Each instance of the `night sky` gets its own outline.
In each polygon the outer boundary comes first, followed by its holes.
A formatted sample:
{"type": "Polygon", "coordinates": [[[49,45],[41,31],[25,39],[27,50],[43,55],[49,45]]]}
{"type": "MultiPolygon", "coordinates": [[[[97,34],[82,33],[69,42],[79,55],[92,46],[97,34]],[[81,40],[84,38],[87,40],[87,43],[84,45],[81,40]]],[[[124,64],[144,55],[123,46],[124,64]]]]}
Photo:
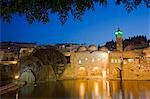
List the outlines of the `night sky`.
{"type": "Polygon", "coordinates": [[[140,6],[135,10],[128,14],[123,6],[116,6],[112,3],[108,3],[107,7],[102,7],[98,5],[95,6],[95,12],[89,11],[84,14],[82,21],[74,20],[72,16],[70,16],[66,23],[63,26],[59,21],[58,16],[55,14],[50,14],[51,20],[51,22],[47,24],[43,24],[38,22],[32,24],[28,24],[28,23],[24,17],[20,17],[16,15],[13,18],[13,19],[10,24],[8,23],[1,22],[1,41],[7,41],[28,42],[35,42],[38,44],[46,44],[67,43],[77,43],[84,44],[82,43],[90,44],[94,44],[99,45],[97,44],[103,45],[107,41],[111,41],[109,40],[115,39],[115,37],[114,33],[119,26],[124,33],[123,35],[125,39],[131,36],[142,35],[146,35],[149,39],[150,29],[150,10],[143,5],[140,6]]]}

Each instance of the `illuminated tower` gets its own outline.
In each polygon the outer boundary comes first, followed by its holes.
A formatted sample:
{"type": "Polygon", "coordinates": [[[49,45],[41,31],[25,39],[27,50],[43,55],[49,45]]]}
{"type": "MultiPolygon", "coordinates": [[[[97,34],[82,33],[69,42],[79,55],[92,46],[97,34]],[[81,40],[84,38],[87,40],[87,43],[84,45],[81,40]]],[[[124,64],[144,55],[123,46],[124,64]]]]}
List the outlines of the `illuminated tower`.
{"type": "Polygon", "coordinates": [[[115,32],[116,38],[116,47],[117,51],[123,51],[123,37],[122,39],[123,32],[118,28],[119,29],[115,32]]]}

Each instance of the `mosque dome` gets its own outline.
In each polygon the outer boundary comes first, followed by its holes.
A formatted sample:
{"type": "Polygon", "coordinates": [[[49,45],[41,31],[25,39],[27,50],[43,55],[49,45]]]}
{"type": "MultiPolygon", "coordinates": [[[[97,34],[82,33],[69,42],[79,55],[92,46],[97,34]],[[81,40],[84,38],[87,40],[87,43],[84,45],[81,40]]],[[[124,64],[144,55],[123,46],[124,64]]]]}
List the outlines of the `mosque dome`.
{"type": "Polygon", "coordinates": [[[99,51],[108,52],[109,51],[108,48],[103,46],[104,47],[99,48],[99,51]]]}
{"type": "Polygon", "coordinates": [[[96,45],[91,45],[88,47],[88,51],[96,51],[97,49],[96,45]]]}
{"type": "Polygon", "coordinates": [[[87,51],[87,48],[84,46],[80,46],[77,51],[80,52],[87,51]]]}

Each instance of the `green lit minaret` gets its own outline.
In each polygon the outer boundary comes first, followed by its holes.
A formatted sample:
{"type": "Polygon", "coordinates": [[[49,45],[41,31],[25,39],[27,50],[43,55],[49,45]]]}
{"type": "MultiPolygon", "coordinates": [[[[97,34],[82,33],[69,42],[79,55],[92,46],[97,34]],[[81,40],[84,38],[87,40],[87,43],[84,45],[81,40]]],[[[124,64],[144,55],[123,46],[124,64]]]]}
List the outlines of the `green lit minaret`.
{"type": "Polygon", "coordinates": [[[116,47],[117,51],[118,51],[122,52],[123,50],[123,36],[122,38],[123,34],[123,33],[120,29],[119,27],[118,29],[115,33],[116,37],[116,47]]]}

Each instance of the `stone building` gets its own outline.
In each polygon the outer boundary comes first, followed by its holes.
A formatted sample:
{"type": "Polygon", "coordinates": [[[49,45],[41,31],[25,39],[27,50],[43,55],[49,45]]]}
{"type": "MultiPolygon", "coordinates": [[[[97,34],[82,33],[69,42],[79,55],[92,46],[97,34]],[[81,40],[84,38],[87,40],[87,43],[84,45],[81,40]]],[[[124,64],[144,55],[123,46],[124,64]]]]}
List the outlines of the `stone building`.
{"type": "MultiPolygon", "coordinates": [[[[141,58],[142,50],[134,50],[132,51],[125,51],[121,53],[122,52],[111,52],[109,56],[109,66],[110,70],[109,68],[110,72],[109,70],[110,76],[108,76],[112,79],[133,79],[135,78],[136,80],[139,75],[138,72],[143,68],[139,67],[141,66],[140,63],[141,65],[140,61],[142,60],[141,58]]],[[[143,73],[145,73],[144,71],[143,73]]]]}
{"type": "Polygon", "coordinates": [[[80,46],[76,52],[73,52],[65,55],[70,55],[70,62],[66,68],[65,73],[64,71],[63,79],[68,79],[66,78],[72,79],[72,78],[76,79],[81,78],[88,78],[86,79],[93,78],[106,78],[110,79],[127,80],[150,80],[150,75],[149,77],[150,69],[150,47],[148,47],[140,49],[127,50],[123,50],[123,32],[119,29],[115,32],[116,40],[116,50],[114,51],[110,51],[105,47],[100,48],[98,49],[95,45],[85,46],[80,46]]]}
{"type": "Polygon", "coordinates": [[[94,45],[91,45],[87,47],[85,46],[80,46],[76,52],[72,52],[70,58],[70,64],[66,69],[64,73],[64,74],[63,78],[65,79],[66,78],[70,79],[72,78],[76,79],[81,78],[91,79],[92,78],[106,78],[107,69],[108,63],[108,52],[109,52],[107,48],[103,47],[99,49],[94,45]]]}
{"type": "MultiPolygon", "coordinates": [[[[26,47],[21,47],[19,51],[20,54],[18,58],[18,53],[13,53],[9,50],[7,45],[6,47],[7,51],[1,50],[0,51],[0,63],[1,67],[0,69],[1,73],[7,71],[7,73],[2,73],[7,75],[11,77],[8,78],[14,79],[19,78],[24,81],[28,81],[30,83],[45,81],[49,81],[61,79],[101,79],[103,78],[123,80],[150,80],[150,46],[140,49],[124,50],[122,41],[123,39],[123,32],[119,29],[115,32],[116,40],[116,50],[114,51],[109,51],[106,47],[102,47],[98,48],[96,45],[84,46],[76,47],[80,45],[70,45],[66,47],[62,46],[59,47],[61,48],[56,49],[56,47],[52,46],[43,47],[36,48],[32,46],[26,47]],[[13,60],[18,62],[15,64],[6,64],[6,61],[10,61],[13,60]],[[5,64],[1,63],[5,60],[5,64]],[[63,50],[61,49],[65,49],[65,51],[63,50]],[[67,60],[67,65],[66,63],[67,60]]],[[[3,76],[5,80],[5,78],[7,77],[3,76]]]]}
{"type": "Polygon", "coordinates": [[[116,39],[116,50],[122,52],[123,50],[123,36],[122,38],[123,33],[119,28],[118,29],[115,33],[116,39]]]}
{"type": "Polygon", "coordinates": [[[28,56],[33,52],[35,48],[21,48],[19,52],[19,57],[20,59],[24,57],[28,56]]]}
{"type": "Polygon", "coordinates": [[[73,52],[77,51],[77,48],[81,46],[81,44],[71,43],[67,43],[63,44],[56,44],[55,46],[62,52],[73,52]]]}
{"type": "MultiPolygon", "coordinates": [[[[114,51],[110,52],[109,57],[109,79],[113,79],[130,80],[150,80],[150,75],[149,77],[150,69],[150,47],[149,47],[142,49],[125,50],[121,50],[123,49],[122,46],[121,40],[122,39],[118,40],[118,34],[116,33],[115,32],[116,36],[116,43],[118,44],[117,47],[117,51],[114,51]]],[[[117,31],[117,32],[122,34],[123,33],[119,31],[121,30],[117,31]]],[[[120,37],[120,34],[119,35],[120,37]]]]}
{"type": "Polygon", "coordinates": [[[13,61],[18,59],[17,53],[16,52],[12,52],[8,50],[0,50],[0,62],[3,61],[13,61]]]}

